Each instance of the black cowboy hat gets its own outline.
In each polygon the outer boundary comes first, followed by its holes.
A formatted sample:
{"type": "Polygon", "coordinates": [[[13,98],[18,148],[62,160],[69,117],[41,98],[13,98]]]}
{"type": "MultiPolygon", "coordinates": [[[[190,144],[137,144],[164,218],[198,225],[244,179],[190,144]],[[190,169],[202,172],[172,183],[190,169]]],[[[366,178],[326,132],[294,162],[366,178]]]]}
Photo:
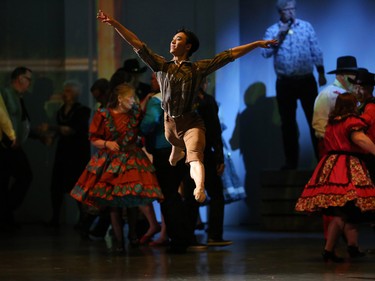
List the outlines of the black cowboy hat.
{"type": "Polygon", "coordinates": [[[374,73],[370,73],[367,69],[363,68],[360,68],[357,73],[354,79],[348,78],[349,82],[353,83],[351,84],[364,85],[371,86],[375,86],[375,75],[374,73]]]}
{"type": "Polygon", "coordinates": [[[127,59],[129,60],[125,60],[122,69],[125,71],[131,73],[142,73],[146,72],[147,68],[146,66],[145,66],[141,68],[138,60],[136,59],[127,59]]]}
{"type": "Polygon", "coordinates": [[[337,64],[336,69],[326,73],[329,74],[333,74],[345,72],[356,72],[358,68],[357,67],[357,62],[355,57],[351,56],[343,56],[337,58],[337,64]]]}

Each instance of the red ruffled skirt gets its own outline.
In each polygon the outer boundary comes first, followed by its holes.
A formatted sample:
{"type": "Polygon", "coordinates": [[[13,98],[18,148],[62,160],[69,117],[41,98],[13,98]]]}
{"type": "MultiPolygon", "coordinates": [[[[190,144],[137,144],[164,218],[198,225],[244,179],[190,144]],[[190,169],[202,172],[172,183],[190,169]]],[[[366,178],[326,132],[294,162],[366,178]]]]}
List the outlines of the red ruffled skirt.
{"type": "Polygon", "coordinates": [[[339,154],[331,154],[324,157],[318,164],[311,178],[305,187],[295,206],[296,211],[309,213],[318,212],[331,207],[343,207],[350,202],[356,206],[362,212],[375,211],[375,187],[370,178],[369,173],[363,161],[359,158],[353,155],[339,154]]]}
{"type": "Polygon", "coordinates": [[[138,147],[126,152],[114,152],[106,150],[100,150],[92,157],[70,194],[75,199],[85,204],[99,208],[102,206],[125,207],[132,207],[141,205],[145,205],[155,200],[162,200],[163,198],[155,173],[154,167],[143,151],[138,147]]]}

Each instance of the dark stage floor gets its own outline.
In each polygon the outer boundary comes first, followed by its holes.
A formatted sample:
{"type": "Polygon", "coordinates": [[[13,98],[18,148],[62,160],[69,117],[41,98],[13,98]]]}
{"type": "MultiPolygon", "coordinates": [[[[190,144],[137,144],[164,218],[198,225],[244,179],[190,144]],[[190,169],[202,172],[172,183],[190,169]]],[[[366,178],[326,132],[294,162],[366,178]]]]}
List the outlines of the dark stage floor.
{"type": "MultiPolygon", "coordinates": [[[[71,226],[65,227],[56,232],[37,225],[23,225],[17,232],[11,235],[2,233],[0,237],[0,281],[26,281],[30,280],[41,281],[47,280],[86,281],[137,280],[302,280],[346,280],[350,281],[359,280],[375,280],[375,232],[369,227],[361,228],[360,243],[363,249],[367,251],[367,257],[355,260],[349,260],[342,264],[324,263],[320,255],[323,244],[322,233],[302,233],[268,232],[239,227],[227,227],[225,238],[233,240],[234,244],[224,248],[215,247],[202,251],[190,251],[183,255],[175,255],[167,254],[164,248],[141,247],[136,249],[128,247],[124,255],[113,255],[108,252],[108,241],[83,241],[77,233],[71,226]]],[[[344,243],[340,241],[339,250],[344,254],[344,243]]],[[[205,231],[197,232],[201,239],[205,239],[205,231]]]]}

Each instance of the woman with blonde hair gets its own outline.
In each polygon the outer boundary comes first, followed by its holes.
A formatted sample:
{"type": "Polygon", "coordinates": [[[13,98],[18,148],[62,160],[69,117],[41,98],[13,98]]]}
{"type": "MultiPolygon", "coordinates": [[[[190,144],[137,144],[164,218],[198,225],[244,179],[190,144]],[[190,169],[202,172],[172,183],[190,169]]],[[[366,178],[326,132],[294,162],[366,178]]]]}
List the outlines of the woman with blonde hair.
{"type": "Polygon", "coordinates": [[[110,207],[111,222],[116,241],[115,250],[120,252],[124,251],[123,228],[121,213],[122,207],[147,206],[155,200],[163,199],[155,174],[155,170],[150,161],[137,143],[140,122],[142,117],[142,110],[138,100],[135,95],[135,89],[129,83],[123,83],[116,87],[111,96],[107,108],[99,108],[94,115],[90,128],[90,142],[99,149],[92,157],[71,193],[75,199],[85,204],[99,208],[104,207],[110,207]]]}

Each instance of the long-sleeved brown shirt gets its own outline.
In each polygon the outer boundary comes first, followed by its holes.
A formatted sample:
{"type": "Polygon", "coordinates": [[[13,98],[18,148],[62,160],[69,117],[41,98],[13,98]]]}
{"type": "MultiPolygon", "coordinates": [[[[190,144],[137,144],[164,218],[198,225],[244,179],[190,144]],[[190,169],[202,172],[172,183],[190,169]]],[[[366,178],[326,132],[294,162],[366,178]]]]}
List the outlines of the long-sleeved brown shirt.
{"type": "Polygon", "coordinates": [[[185,61],[178,65],[173,61],[168,61],[163,57],[155,53],[144,44],[143,47],[137,52],[139,57],[152,69],[156,74],[157,79],[159,83],[162,96],[162,107],[167,114],[172,117],[176,117],[193,111],[193,105],[203,78],[220,68],[224,66],[230,62],[234,61],[231,50],[224,51],[216,55],[211,59],[200,60],[195,62],[185,61]]]}

